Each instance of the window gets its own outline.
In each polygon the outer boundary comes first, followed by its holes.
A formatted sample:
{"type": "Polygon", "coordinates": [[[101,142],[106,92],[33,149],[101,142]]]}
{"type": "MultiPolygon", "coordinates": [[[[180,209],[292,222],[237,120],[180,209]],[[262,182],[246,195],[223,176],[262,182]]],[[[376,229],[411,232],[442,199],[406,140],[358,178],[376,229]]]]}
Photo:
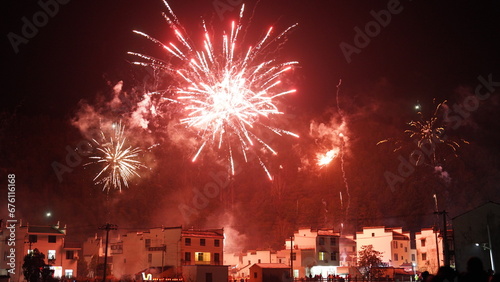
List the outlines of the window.
{"type": "Polygon", "coordinates": [[[325,261],[327,258],[327,253],[325,252],[319,252],[318,255],[318,260],[321,261],[325,261]]]}
{"type": "Polygon", "coordinates": [[[48,254],[47,259],[50,260],[55,260],[56,258],[56,251],[54,250],[48,250],[48,254]]]}
{"type": "Polygon", "coordinates": [[[408,251],[407,247],[404,247],[404,251],[407,252],[408,252],[408,251]]]}
{"type": "Polygon", "coordinates": [[[336,246],[336,238],[335,237],[331,237],[330,240],[330,245],[334,246],[335,244],[336,246]]]}
{"type": "Polygon", "coordinates": [[[56,243],[56,236],[52,235],[49,235],[48,238],[48,242],[51,243],[56,243]]]}
{"type": "Polygon", "coordinates": [[[68,251],[66,251],[66,259],[74,259],[74,251],[70,250],[68,251]]]}
{"type": "Polygon", "coordinates": [[[425,260],[423,261],[427,260],[427,254],[426,253],[422,253],[422,260],[425,260]]]}
{"type": "Polygon", "coordinates": [[[220,245],[220,240],[219,239],[215,239],[214,241],[214,245],[215,247],[219,247],[220,245]]]}
{"type": "Polygon", "coordinates": [[[421,240],[421,245],[423,248],[426,244],[426,239],[421,239],[420,242],[421,240]]]}
{"type": "Polygon", "coordinates": [[[296,260],[296,253],[292,253],[292,260],[296,260]]]}
{"type": "Polygon", "coordinates": [[[325,243],[325,241],[323,237],[320,237],[319,240],[319,245],[324,245],[325,243]]]}
{"type": "Polygon", "coordinates": [[[336,261],[337,259],[337,253],[336,252],[332,252],[331,255],[330,259],[333,261],[336,261]]]}
{"type": "Polygon", "coordinates": [[[152,253],[148,254],[148,263],[152,263],[152,254],[150,254],[152,253]]]}
{"type": "Polygon", "coordinates": [[[258,259],[258,263],[260,264],[261,263],[261,259],[258,259]]]}
{"type": "Polygon", "coordinates": [[[72,278],[73,276],[73,270],[71,269],[66,269],[65,272],[65,277],[68,278],[72,278]]]}
{"type": "Polygon", "coordinates": [[[258,277],[257,272],[254,272],[254,278],[257,278],[258,277]]]}
{"type": "Polygon", "coordinates": [[[185,256],[184,259],[186,262],[190,262],[191,260],[191,253],[189,252],[185,252],[185,256]]]}
{"type": "Polygon", "coordinates": [[[191,238],[185,238],[185,245],[187,246],[191,246],[191,238]]]}
{"type": "Polygon", "coordinates": [[[375,237],[375,233],[370,234],[373,236],[371,237],[375,237]]]}
{"type": "Polygon", "coordinates": [[[412,261],[416,261],[415,254],[411,254],[411,259],[412,261]]]}
{"type": "Polygon", "coordinates": [[[37,241],[37,235],[29,235],[29,242],[34,243],[38,242],[37,241]]]}
{"type": "Polygon", "coordinates": [[[215,263],[219,263],[220,261],[220,254],[218,253],[214,253],[214,261],[215,263]]]}
{"type": "Polygon", "coordinates": [[[400,248],[403,248],[403,244],[401,242],[400,244],[400,248]]]}
{"type": "Polygon", "coordinates": [[[206,239],[200,239],[200,246],[205,246],[206,244],[206,239]]]}
{"type": "Polygon", "coordinates": [[[395,240],[393,243],[393,248],[397,249],[398,248],[398,244],[395,240]]]}
{"type": "Polygon", "coordinates": [[[398,257],[399,259],[398,255],[399,254],[394,254],[394,261],[398,261],[398,257]]]}
{"type": "Polygon", "coordinates": [[[280,263],[282,263],[282,259],[281,258],[277,261],[280,263]]]}
{"type": "Polygon", "coordinates": [[[145,239],[145,248],[149,248],[151,245],[151,239],[145,239]]]}
{"type": "Polygon", "coordinates": [[[195,255],[195,261],[199,264],[210,264],[211,260],[211,253],[207,252],[196,252],[195,255]]]}

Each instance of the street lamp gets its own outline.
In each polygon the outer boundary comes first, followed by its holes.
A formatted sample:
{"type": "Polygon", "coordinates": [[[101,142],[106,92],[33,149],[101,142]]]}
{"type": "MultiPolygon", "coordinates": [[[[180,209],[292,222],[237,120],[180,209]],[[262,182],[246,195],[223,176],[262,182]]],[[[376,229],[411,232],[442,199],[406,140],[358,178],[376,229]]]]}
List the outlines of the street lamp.
{"type": "Polygon", "coordinates": [[[412,268],[415,280],[416,279],[417,281],[416,268],[415,270],[416,265],[413,261],[412,264],[412,268]]]}
{"type": "Polygon", "coordinates": [[[490,261],[493,272],[495,272],[495,267],[493,257],[493,252],[491,247],[492,246],[487,243],[475,243],[476,248],[477,247],[481,247],[484,250],[489,250],[490,261]]]}

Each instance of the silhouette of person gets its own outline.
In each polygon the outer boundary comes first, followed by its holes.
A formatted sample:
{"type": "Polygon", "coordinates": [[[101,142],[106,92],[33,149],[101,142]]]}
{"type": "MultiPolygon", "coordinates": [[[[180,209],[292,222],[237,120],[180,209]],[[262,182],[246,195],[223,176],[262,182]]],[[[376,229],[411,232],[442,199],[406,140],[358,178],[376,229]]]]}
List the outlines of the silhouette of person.
{"type": "Polygon", "coordinates": [[[467,265],[467,272],[462,275],[459,280],[459,282],[488,282],[488,274],[484,271],[483,264],[480,258],[476,257],[472,257],[468,260],[467,265]]]}
{"type": "Polygon", "coordinates": [[[432,278],[431,282],[447,282],[445,281],[451,282],[455,280],[456,275],[454,270],[449,266],[444,266],[440,267],[437,274],[432,278]]]}

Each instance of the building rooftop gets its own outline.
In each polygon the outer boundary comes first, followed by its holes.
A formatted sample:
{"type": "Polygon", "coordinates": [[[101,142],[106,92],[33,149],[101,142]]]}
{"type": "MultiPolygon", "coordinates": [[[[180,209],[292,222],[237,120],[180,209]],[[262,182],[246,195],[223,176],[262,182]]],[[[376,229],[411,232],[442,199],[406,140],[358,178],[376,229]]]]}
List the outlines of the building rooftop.
{"type": "Polygon", "coordinates": [[[37,226],[29,225],[28,227],[27,225],[28,233],[31,234],[42,234],[57,235],[61,235],[61,236],[65,235],[64,231],[59,229],[54,226],[37,226]]]}
{"type": "Polygon", "coordinates": [[[185,237],[204,237],[223,238],[224,234],[223,229],[202,230],[198,230],[190,229],[188,230],[182,230],[182,236],[185,237]]]}
{"type": "Polygon", "coordinates": [[[290,266],[280,263],[257,263],[259,264],[254,264],[254,266],[257,266],[261,268],[290,268],[290,266]]]}

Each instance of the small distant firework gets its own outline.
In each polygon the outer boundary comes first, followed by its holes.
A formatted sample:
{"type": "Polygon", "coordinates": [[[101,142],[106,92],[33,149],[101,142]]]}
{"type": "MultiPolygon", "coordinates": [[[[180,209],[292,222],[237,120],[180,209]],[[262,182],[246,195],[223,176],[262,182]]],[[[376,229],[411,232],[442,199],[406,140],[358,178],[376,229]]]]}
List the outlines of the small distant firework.
{"type": "Polygon", "coordinates": [[[338,156],[339,152],[339,148],[335,148],[323,154],[318,153],[316,156],[317,158],[317,162],[318,166],[323,167],[327,165],[334,159],[338,156]]]}
{"type": "MultiPolygon", "coordinates": [[[[276,98],[295,92],[295,90],[283,90],[279,87],[283,73],[290,70],[298,63],[294,61],[278,63],[269,49],[277,50],[282,44],[276,44],[294,25],[290,27],[276,37],[271,36],[273,29],[269,29],[264,37],[253,46],[244,49],[240,42],[244,5],[242,6],[238,22],[232,22],[230,31],[222,35],[220,45],[212,43],[214,36],[208,32],[205,22],[202,23],[204,31],[202,48],[197,48],[166,1],[164,2],[169,14],[163,14],[170,27],[174,32],[177,42],[165,44],[141,31],[133,31],[162,47],[171,58],[181,62],[180,67],[174,67],[169,63],[150,56],[132,52],[128,53],[143,59],[137,64],[161,70],[177,77],[180,84],[173,98],[165,97],[170,101],[180,103],[183,107],[181,122],[197,132],[202,140],[191,161],[196,161],[202,151],[210,147],[224,151],[230,162],[232,172],[234,175],[234,152],[239,151],[247,162],[248,150],[256,144],[266,151],[276,155],[277,153],[272,147],[258,136],[259,132],[257,126],[281,136],[285,134],[297,137],[294,133],[262,123],[274,115],[282,114],[275,102],[276,98]]],[[[269,172],[259,156],[258,161],[271,179],[269,172]]]]}
{"type": "MultiPolygon", "coordinates": [[[[432,116],[427,121],[420,109],[420,104],[418,114],[420,117],[420,121],[412,121],[407,124],[412,128],[403,131],[416,141],[416,145],[420,148],[426,145],[430,145],[433,149],[431,156],[431,161],[433,165],[438,164],[438,158],[436,154],[437,148],[439,146],[444,145],[452,150],[453,154],[456,155],[456,151],[460,146],[459,142],[453,140],[445,135],[445,127],[441,123],[438,114],[441,109],[446,103],[446,100],[437,105],[432,116]]],[[[397,145],[395,151],[397,151],[403,147],[403,141],[389,138],[378,142],[377,145],[388,142],[391,142],[397,145]]],[[[460,142],[467,144],[469,143],[461,138],[460,142]]]]}
{"type": "Polygon", "coordinates": [[[138,157],[141,149],[137,147],[126,146],[126,139],[124,136],[124,127],[119,123],[117,124],[113,124],[113,131],[110,137],[107,138],[102,130],[101,133],[100,140],[93,139],[93,143],[97,146],[97,155],[89,157],[94,160],[91,164],[98,164],[102,165],[102,168],[93,179],[96,185],[103,184],[103,189],[108,191],[112,188],[117,189],[121,191],[122,185],[128,187],[130,180],[135,176],[140,177],[137,171],[138,169],[147,167],[138,160],[138,157]]]}

